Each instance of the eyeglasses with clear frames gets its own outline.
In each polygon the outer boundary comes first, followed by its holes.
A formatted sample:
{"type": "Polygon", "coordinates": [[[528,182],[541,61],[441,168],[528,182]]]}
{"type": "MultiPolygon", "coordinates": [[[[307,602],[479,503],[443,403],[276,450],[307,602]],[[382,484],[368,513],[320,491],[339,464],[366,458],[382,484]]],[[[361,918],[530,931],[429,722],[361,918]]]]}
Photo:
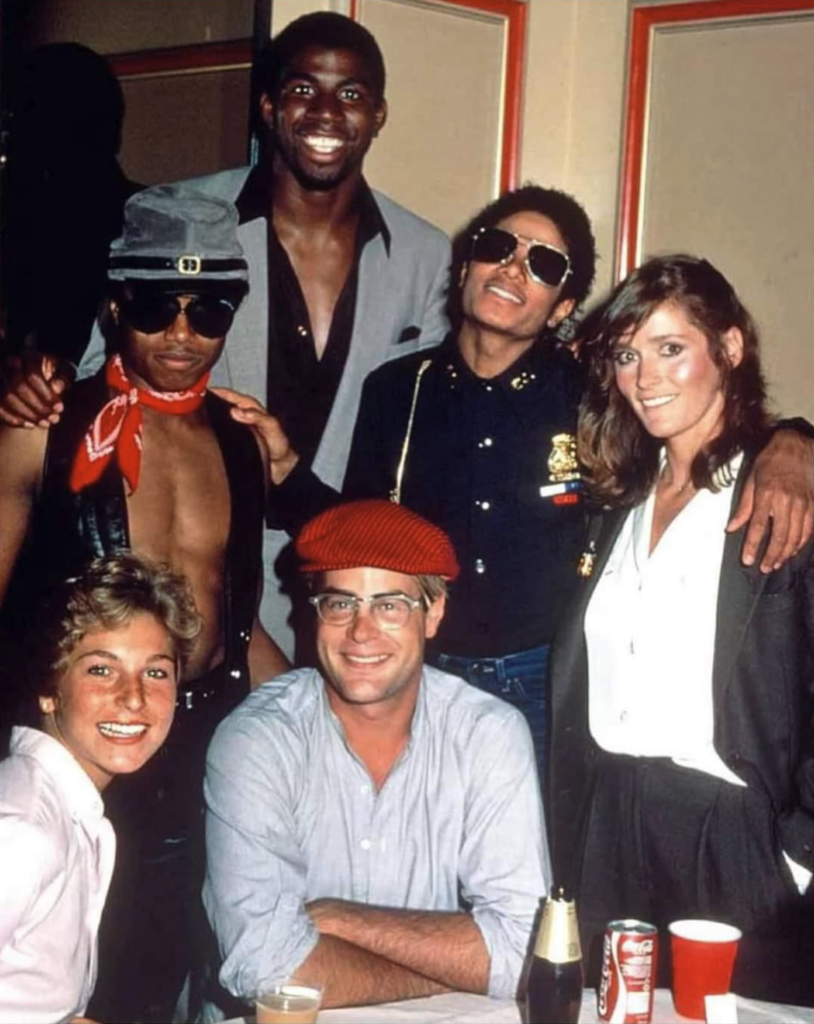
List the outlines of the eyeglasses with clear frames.
{"type": "Polygon", "coordinates": [[[424,606],[424,600],[399,592],[365,597],[337,592],[330,592],[309,596],[309,602],[314,606],[321,621],[329,626],[342,626],[350,624],[356,617],[363,602],[369,604],[371,616],[377,627],[388,630],[396,630],[406,625],[413,611],[424,606]]]}

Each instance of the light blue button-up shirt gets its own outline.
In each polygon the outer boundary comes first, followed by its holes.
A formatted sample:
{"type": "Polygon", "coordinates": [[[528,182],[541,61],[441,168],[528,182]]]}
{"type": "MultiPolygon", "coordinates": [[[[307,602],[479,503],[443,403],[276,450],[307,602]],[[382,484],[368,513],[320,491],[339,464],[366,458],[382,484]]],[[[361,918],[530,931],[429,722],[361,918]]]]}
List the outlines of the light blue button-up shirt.
{"type": "Polygon", "coordinates": [[[460,911],[459,891],[481,932],[491,958],[489,992],[496,997],[514,996],[538,901],[549,890],[550,866],[531,738],[523,715],[506,703],[434,668],[425,666],[409,743],[378,792],[362,762],[348,746],[341,724],[330,709],[320,673],[309,669],[293,671],[261,686],[221,723],[209,748],[205,788],[207,807],[207,872],[204,901],[224,958],[220,980],[233,995],[249,999],[275,979],[292,973],[316,945],[319,935],[304,906],[307,901],[329,897],[394,908],[460,911]]]}

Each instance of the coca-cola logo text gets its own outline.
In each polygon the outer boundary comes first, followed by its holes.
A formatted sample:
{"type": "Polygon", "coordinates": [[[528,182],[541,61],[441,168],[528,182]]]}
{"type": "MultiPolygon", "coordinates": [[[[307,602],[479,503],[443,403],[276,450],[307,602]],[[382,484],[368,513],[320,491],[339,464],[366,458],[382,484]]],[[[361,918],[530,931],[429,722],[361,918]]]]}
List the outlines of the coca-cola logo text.
{"type": "Polygon", "coordinates": [[[652,939],[637,940],[633,939],[624,939],[622,946],[622,950],[633,955],[639,955],[652,954],[654,947],[654,943],[652,939]]]}

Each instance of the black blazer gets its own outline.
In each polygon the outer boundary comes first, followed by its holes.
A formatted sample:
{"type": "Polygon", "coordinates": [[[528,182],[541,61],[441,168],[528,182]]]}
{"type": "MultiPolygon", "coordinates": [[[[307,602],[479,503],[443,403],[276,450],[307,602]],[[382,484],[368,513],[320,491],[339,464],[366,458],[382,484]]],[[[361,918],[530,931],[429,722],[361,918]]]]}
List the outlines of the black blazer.
{"type": "MultiPolygon", "coordinates": [[[[726,538],[721,569],[713,672],[714,746],[721,759],[750,787],[764,789],[776,811],[781,847],[792,859],[814,872],[814,658],[814,572],[812,542],[779,570],[768,576],[739,562],[745,528],[726,538]]],[[[555,642],[552,658],[547,816],[556,881],[577,887],[582,859],[582,825],[592,792],[597,748],[588,729],[588,672],[584,625],[585,610],[629,511],[616,510],[600,514],[591,525],[590,536],[597,546],[593,575],[580,582],[575,602],[555,642]]],[[[733,493],[733,508],[747,474],[746,462],[733,493]]]]}

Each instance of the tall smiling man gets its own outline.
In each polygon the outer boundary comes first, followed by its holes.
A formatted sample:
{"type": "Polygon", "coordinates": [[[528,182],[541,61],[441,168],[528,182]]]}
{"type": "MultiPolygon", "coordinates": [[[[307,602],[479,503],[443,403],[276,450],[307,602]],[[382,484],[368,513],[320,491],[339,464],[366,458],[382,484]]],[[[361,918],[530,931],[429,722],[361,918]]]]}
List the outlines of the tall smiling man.
{"type": "Polygon", "coordinates": [[[446,581],[458,575],[457,559],[446,535],[413,512],[384,500],[354,502],[327,511],[306,525],[297,541],[316,616],[319,669],[300,669],[261,686],[220,725],[209,751],[207,767],[207,880],[203,896],[223,955],[220,981],[232,995],[245,1000],[286,974],[323,985],[328,1006],[365,1004],[427,995],[451,989],[514,997],[538,901],[549,883],[548,856],[530,735],[522,716],[507,704],[423,663],[424,642],[436,634],[446,608],[446,581]]]}

